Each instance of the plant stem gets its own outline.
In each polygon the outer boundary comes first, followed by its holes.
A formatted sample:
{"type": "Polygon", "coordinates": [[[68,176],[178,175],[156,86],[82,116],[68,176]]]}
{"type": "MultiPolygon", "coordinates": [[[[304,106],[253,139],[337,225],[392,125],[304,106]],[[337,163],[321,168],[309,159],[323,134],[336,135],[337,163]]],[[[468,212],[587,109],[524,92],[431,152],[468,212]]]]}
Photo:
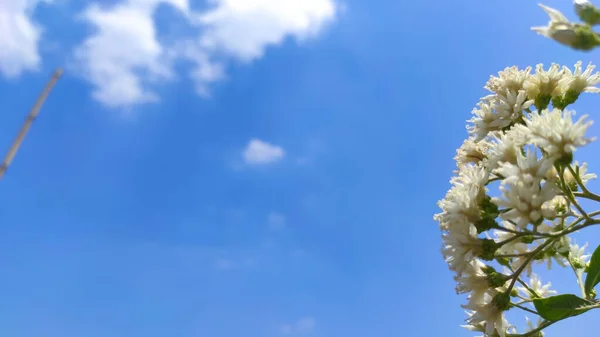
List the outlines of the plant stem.
{"type": "Polygon", "coordinates": [[[583,198],[600,202],[600,195],[595,194],[590,192],[573,192],[573,194],[574,196],[583,198]]]}
{"type": "Polygon", "coordinates": [[[517,282],[518,282],[533,295],[538,298],[541,297],[532,289],[518,276],[517,277],[517,282]]]}
{"type": "Polygon", "coordinates": [[[567,262],[568,262],[575,275],[576,276],[578,285],[582,294],[583,299],[584,298],[587,298],[585,290],[584,285],[582,278],[582,272],[574,266],[570,259],[567,258],[567,262]]]}
{"type": "Polygon", "coordinates": [[[567,198],[577,209],[584,217],[589,218],[588,214],[583,209],[576,200],[572,190],[570,188],[566,182],[564,176],[565,168],[563,167],[560,171],[559,176],[561,184],[561,188],[565,194],[567,198]]]}
{"type": "Polygon", "coordinates": [[[537,315],[539,315],[539,313],[533,310],[523,306],[515,303],[511,303],[511,305],[520,309],[531,313],[537,315]]]}
{"type": "Polygon", "coordinates": [[[558,321],[545,321],[536,328],[530,331],[523,334],[510,334],[506,336],[513,337],[529,337],[535,334],[549,326],[557,322],[558,321]]]}
{"type": "Polygon", "coordinates": [[[511,275],[512,279],[512,280],[507,290],[507,293],[510,293],[516,282],[522,272],[533,259],[536,255],[545,249],[545,248],[556,240],[556,238],[552,238],[548,239],[534,250],[531,253],[531,254],[521,266],[511,275]]]}

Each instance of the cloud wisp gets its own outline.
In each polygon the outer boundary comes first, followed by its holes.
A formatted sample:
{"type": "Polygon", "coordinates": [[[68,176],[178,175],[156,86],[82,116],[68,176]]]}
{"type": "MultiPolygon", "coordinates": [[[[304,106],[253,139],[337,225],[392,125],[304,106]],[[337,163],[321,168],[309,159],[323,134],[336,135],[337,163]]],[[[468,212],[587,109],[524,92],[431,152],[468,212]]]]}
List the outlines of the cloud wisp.
{"type": "Polygon", "coordinates": [[[252,166],[272,164],[277,162],[283,159],[285,155],[285,150],[280,146],[272,144],[256,138],[253,139],[252,138],[243,151],[242,155],[244,162],[248,165],[254,165],[252,166]]]}
{"type": "Polygon", "coordinates": [[[26,71],[33,71],[39,68],[41,61],[41,57],[39,53],[39,44],[42,34],[42,30],[38,23],[34,22],[32,16],[35,9],[39,3],[44,1],[32,0],[12,0],[8,1],[0,1],[0,72],[4,77],[11,78],[16,78],[26,71]]]}
{"type": "Polygon", "coordinates": [[[285,335],[298,334],[308,334],[314,331],[316,326],[316,322],[315,318],[311,317],[303,317],[293,323],[282,324],[279,329],[281,333],[285,335]]]}

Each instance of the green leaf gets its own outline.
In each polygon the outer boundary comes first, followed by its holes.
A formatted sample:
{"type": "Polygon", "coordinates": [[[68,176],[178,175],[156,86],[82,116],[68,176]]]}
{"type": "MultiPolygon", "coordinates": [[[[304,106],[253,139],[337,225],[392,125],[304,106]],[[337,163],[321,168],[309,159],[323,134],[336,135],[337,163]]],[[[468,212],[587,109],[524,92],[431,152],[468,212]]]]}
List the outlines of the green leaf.
{"type": "Polygon", "coordinates": [[[544,319],[551,321],[558,321],[570,317],[579,315],[589,310],[580,308],[591,304],[589,301],[572,294],[564,294],[545,298],[537,298],[533,300],[534,305],[539,315],[544,319]]]}
{"type": "Polygon", "coordinates": [[[600,246],[598,246],[592,255],[584,285],[585,292],[589,296],[591,295],[591,291],[600,281],[600,246]]]}

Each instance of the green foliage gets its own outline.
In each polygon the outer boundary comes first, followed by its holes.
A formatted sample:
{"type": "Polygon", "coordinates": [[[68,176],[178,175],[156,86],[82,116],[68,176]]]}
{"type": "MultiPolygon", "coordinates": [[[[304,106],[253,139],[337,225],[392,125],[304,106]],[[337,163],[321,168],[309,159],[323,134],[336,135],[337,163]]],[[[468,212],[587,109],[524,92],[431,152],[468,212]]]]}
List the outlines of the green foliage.
{"type": "Polygon", "coordinates": [[[586,294],[589,298],[593,298],[592,291],[597,284],[600,283],[600,246],[598,246],[592,255],[589,265],[587,268],[587,275],[585,280],[584,287],[586,294]]]}
{"type": "Polygon", "coordinates": [[[589,310],[588,306],[592,304],[587,300],[572,294],[565,294],[544,298],[538,298],[533,300],[534,305],[539,315],[544,319],[551,321],[558,321],[570,317],[579,315],[589,310]]]}

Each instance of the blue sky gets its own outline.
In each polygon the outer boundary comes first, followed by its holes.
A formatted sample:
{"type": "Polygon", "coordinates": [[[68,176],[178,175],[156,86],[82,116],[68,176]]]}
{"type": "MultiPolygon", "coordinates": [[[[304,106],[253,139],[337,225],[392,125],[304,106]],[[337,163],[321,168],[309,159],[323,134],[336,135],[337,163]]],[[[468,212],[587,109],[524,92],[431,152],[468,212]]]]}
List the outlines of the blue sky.
{"type": "MultiPolygon", "coordinates": [[[[23,12],[43,32],[38,40],[14,27],[13,55],[0,54],[0,143],[8,147],[32,103],[55,67],[64,65],[65,71],[0,185],[0,290],[0,335],[15,337],[43,336],[78,337],[155,337],[312,336],[316,337],[474,335],[459,327],[465,317],[450,274],[439,252],[441,240],[432,216],[449,185],[454,153],[466,135],[465,126],[489,76],[509,65],[523,66],[554,62],[569,65],[596,60],[597,53],[577,53],[532,33],[529,26],[546,24],[547,17],[534,1],[438,1],[341,0],[332,6],[328,0],[287,1],[292,9],[257,5],[257,12],[250,16],[227,13],[227,1],[192,1],[187,9],[184,1],[165,1],[149,10],[126,6],[139,0],[27,2],[0,0],[0,8],[23,12]],[[108,15],[120,5],[135,15],[111,22],[84,15],[95,2],[108,15]],[[84,46],[100,32],[92,19],[100,20],[107,34],[95,49],[84,46]],[[211,23],[205,13],[222,13],[211,23]],[[143,27],[120,34],[135,23],[143,27]],[[142,39],[156,35],[156,45],[142,39]],[[143,35],[150,26],[155,34],[143,35]],[[149,21],[138,20],[149,12],[149,21]],[[140,82],[132,89],[131,78],[140,82]]],[[[564,322],[549,331],[558,335],[591,327],[593,314],[564,322]]],[[[573,18],[570,1],[545,1],[573,18]]],[[[576,109],[597,109],[597,103],[586,96],[576,109]]],[[[11,38],[3,31],[0,36],[7,49],[11,38]]],[[[551,279],[560,288],[563,278],[551,279]]]]}

